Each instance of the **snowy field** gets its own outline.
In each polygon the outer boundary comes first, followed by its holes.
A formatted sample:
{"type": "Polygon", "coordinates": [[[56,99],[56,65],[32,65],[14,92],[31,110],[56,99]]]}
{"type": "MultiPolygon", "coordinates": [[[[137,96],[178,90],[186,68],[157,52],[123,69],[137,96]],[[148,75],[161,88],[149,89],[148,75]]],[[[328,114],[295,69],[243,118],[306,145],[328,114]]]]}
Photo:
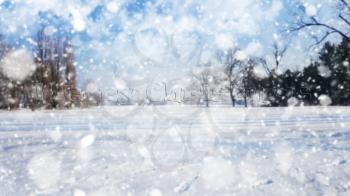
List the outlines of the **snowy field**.
{"type": "Polygon", "coordinates": [[[30,111],[0,112],[0,195],[71,195],[77,196],[92,195],[149,195],[153,196],[182,195],[332,195],[350,195],[350,108],[344,107],[276,108],[252,108],[252,109],[221,107],[210,108],[171,106],[123,106],[73,110],[67,111],[30,111]]]}

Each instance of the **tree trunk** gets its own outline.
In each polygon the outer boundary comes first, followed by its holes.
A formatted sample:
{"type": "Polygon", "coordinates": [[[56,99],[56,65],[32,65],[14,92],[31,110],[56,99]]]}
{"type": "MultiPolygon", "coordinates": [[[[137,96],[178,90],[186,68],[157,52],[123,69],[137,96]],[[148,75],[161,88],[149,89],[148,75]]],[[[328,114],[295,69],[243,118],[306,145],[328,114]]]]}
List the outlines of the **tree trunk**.
{"type": "Polygon", "coordinates": [[[233,89],[228,90],[230,91],[230,95],[232,106],[233,107],[235,107],[236,101],[235,97],[233,93],[233,89]]]}
{"type": "Polygon", "coordinates": [[[205,101],[204,99],[205,103],[205,105],[208,109],[209,105],[209,99],[208,92],[206,92],[205,95],[205,101]]]}
{"type": "Polygon", "coordinates": [[[248,93],[247,92],[248,90],[247,83],[248,82],[244,81],[244,104],[246,108],[248,107],[247,102],[248,93]]]}

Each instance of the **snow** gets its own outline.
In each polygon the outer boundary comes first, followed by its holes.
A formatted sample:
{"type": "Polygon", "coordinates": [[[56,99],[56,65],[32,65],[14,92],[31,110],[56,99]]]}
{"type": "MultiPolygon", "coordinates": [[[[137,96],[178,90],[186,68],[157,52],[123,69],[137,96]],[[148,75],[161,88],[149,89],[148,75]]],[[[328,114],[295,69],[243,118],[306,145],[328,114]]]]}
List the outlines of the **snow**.
{"type": "Polygon", "coordinates": [[[46,27],[45,26],[44,33],[46,36],[52,36],[56,31],[57,33],[57,29],[54,27],[50,25],[46,27]]]}
{"type": "Polygon", "coordinates": [[[350,190],[350,148],[349,144],[350,108],[344,107],[298,107],[276,108],[233,108],[221,106],[206,108],[191,106],[107,106],[98,108],[50,111],[37,111],[21,110],[12,112],[0,111],[0,190],[6,195],[114,195],[271,195],[347,195],[350,190]]]}
{"type": "Polygon", "coordinates": [[[126,83],[123,79],[118,78],[117,77],[114,81],[116,89],[119,90],[123,90],[127,88],[127,84],[126,83]]]}
{"type": "Polygon", "coordinates": [[[150,192],[150,196],[162,196],[162,192],[158,189],[154,189],[150,192]]]}
{"type": "Polygon", "coordinates": [[[86,91],[89,93],[97,93],[98,92],[98,88],[95,83],[91,82],[89,82],[86,86],[86,91]]]}
{"type": "Polygon", "coordinates": [[[40,153],[42,154],[34,155],[34,156],[29,162],[27,166],[28,174],[30,179],[42,190],[48,190],[53,187],[56,187],[56,185],[60,177],[60,162],[52,154],[48,153],[40,153]]]}
{"type": "Polygon", "coordinates": [[[208,157],[203,160],[203,166],[200,175],[203,180],[205,188],[209,190],[218,190],[225,189],[237,183],[237,171],[232,164],[228,161],[221,158],[216,158],[208,157]]]}
{"type": "Polygon", "coordinates": [[[299,104],[299,100],[297,98],[293,97],[289,98],[287,102],[288,104],[288,106],[295,106],[299,104]]]}
{"type": "Polygon", "coordinates": [[[233,38],[230,35],[221,33],[216,36],[216,40],[215,40],[217,45],[220,49],[227,50],[234,46],[233,38]]]}
{"type": "Polygon", "coordinates": [[[80,141],[80,147],[82,148],[86,148],[92,145],[93,144],[95,140],[95,136],[92,134],[91,134],[84,136],[80,141]]]}
{"type": "Polygon", "coordinates": [[[86,28],[86,23],[84,19],[84,17],[81,12],[80,12],[78,8],[71,7],[69,8],[72,15],[72,24],[75,30],[78,32],[84,31],[86,28]]]}
{"type": "Polygon", "coordinates": [[[167,37],[161,29],[158,30],[158,29],[150,27],[151,28],[147,28],[139,30],[135,35],[134,43],[136,51],[143,57],[148,58],[153,61],[159,62],[163,62],[167,52],[168,52],[168,48],[167,37]]]}
{"type": "Polygon", "coordinates": [[[74,191],[74,196],[86,196],[86,194],[83,190],[77,189],[75,190],[74,191]]]}
{"type": "MultiPolygon", "coordinates": [[[[237,73],[246,65],[251,64],[258,78],[282,74],[287,69],[296,71],[311,63],[316,66],[320,77],[332,79],[331,86],[344,91],[347,85],[330,77],[336,76],[334,68],[325,62],[314,61],[322,47],[307,48],[325,33],[324,41],[338,42],[336,37],[326,38],[330,34],[342,34],[347,22],[345,10],[334,0],[261,1],[257,0],[185,0],[181,1],[165,0],[120,0],[98,1],[75,0],[71,1],[45,0],[0,0],[0,39],[0,46],[7,50],[0,54],[0,76],[4,75],[3,98],[2,108],[10,109],[32,107],[77,106],[76,101],[71,101],[78,93],[83,96],[83,106],[91,105],[94,101],[105,104],[124,105],[61,110],[30,110],[0,111],[0,195],[72,195],[77,196],[104,195],[148,195],[152,196],[173,195],[350,195],[350,131],[350,109],[346,107],[329,107],[344,102],[329,95],[315,92],[304,95],[285,93],[282,88],[273,89],[289,104],[287,108],[236,108],[214,105],[221,103],[230,103],[225,88],[232,82],[238,105],[241,98],[240,86],[248,86],[237,73]],[[293,26],[308,21],[327,25],[311,25],[306,29],[293,26]],[[312,96],[317,97],[320,107],[297,107],[313,103],[312,96]],[[29,81],[40,61],[45,67],[29,81]],[[201,104],[210,101],[211,108],[187,105],[181,103],[201,104]],[[67,104],[56,103],[63,95],[67,95],[67,104]],[[227,55],[217,59],[231,50],[237,51],[233,56],[227,55]],[[284,34],[297,28],[296,36],[284,34]],[[228,64],[237,65],[232,74],[232,69],[226,69],[228,64]],[[76,93],[85,80],[84,92],[76,93]],[[144,106],[153,103],[170,105],[162,106],[144,106]],[[33,59],[34,53],[45,59],[33,59]],[[62,68],[69,60],[70,69],[62,68]],[[235,59],[245,62],[235,64],[235,59]],[[66,88],[73,92],[65,93],[66,88]]],[[[250,105],[266,105],[264,92],[268,90],[269,82],[267,78],[266,85],[259,85],[250,105]]],[[[348,58],[336,62],[349,67],[348,58]]],[[[331,92],[317,84],[316,91],[331,92]]],[[[317,78],[309,77],[308,82],[318,83],[317,78]]],[[[308,85],[301,84],[308,91],[308,85]]]]}
{"type": "Polygon", "coordinates": [[[237,51],[235,54],[235,58],[238,60],[241,60],[242,61],[246,59],[248,57],[246,53],[245,52],[240,50],[241,51],[237,51]]]}
{"type": "Polygon", "coordinates": [[[60,126],[56,127],[56,129],[50,132],[49,135],[51,139],[55,142],[59,142],[61,140],[62,136],[62,132],[61,132],[59,127],[60,126]]]}
{"type": "Polygon", "coordinates": [[[305,10],[307,15],[312,17],[316,15],[317,15],[317,9],[314,5],[306,4],[305,5],[305,10]]]}
{"type": "Polygon", "coordinates": [[[119,11],[120,7],[120,3],[116,1],[110,1],[112,2],[108,2],[106,6],[108,11],[112,13],[117,13],[119,11]]]}
{"type": "Polygon", "coordinates": [[[19,50],[14,50],[8,53],[2,61],[0,61],[0,68],[3,74],[4,74],[9,78],[13,80],[21,81],[25,79],[31,75],[35,71],[36,65],[34,64],[33,57],[29,54],[27,50],[23,49],[17,49],[19,50]]]}
{"type": "Polygon", "coordinates": [[[327,67],[323,65],[321,66],[319,66],[318,69],[319,73],[322,77],[326,77],[326,78],[331,76],[331,72],[332,73],[330,69],[327,67]]]}
{"type": "Polygon", "coordinates": [[[325,106],[327,106],[331,104],[332,102],[331,98],[329,96],[325,95],[320,95],[318,98],[318,99],[320,103],[320,105],[325,106]]]}

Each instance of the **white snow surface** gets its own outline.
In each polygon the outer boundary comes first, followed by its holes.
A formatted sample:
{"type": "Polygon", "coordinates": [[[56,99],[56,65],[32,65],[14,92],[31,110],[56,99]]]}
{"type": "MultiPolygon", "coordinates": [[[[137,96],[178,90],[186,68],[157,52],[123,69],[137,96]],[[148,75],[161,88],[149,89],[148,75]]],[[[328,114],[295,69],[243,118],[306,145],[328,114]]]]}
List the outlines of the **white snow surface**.
{"type": "Polygon", "coordinates": [[[165,195],[342,195],[350,195],[350,107],[299,107],[277,108],[238,108],[220,107],[206,108],[191,106],[107,106],[98,108],[50,111],[36,111],[22,110],[10,112],[0,111],[0,195],[74,195],[78,196],[103,195],[150,195],[154,196],[165,195]]]}

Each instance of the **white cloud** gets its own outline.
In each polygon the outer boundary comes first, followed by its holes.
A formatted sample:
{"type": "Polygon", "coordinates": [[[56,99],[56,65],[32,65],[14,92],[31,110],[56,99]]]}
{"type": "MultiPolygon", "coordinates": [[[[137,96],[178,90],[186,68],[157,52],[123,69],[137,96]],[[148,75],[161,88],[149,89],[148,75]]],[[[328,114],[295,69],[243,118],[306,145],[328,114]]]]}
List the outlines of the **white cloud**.
{"type": "Polygon", "coordinates": [[[245,52],[240,50],[241,51],[237,51],[235,54],[235,58],[238,60],[242,60],[241,61],[245,60],[248,56],[245,52]]]}
{"type": "Polygon", "coordinates": [[[261,43],[257,41],[253,41],[249,43],[244,51],[245,51],[246,54],[250,56],[261,56],[263,53],[263,51],[261,43]]]}
{"type": "Polygon", "coordinates": [[[217,43],[218,48],[226,50],[233,47],[234,45],[233,39],[232,35],[226,34],[221,33],[221,34],[216,35],[215,39],[216,45],[217,43]]]}
{"type": "Polygon", "coordinates": [[[110,1],[112,2],[108,2],[106,5],[108,11],[112,13],[117,13],[119,10],[121,6],[121,3],[117,1],[110,1]]]}

